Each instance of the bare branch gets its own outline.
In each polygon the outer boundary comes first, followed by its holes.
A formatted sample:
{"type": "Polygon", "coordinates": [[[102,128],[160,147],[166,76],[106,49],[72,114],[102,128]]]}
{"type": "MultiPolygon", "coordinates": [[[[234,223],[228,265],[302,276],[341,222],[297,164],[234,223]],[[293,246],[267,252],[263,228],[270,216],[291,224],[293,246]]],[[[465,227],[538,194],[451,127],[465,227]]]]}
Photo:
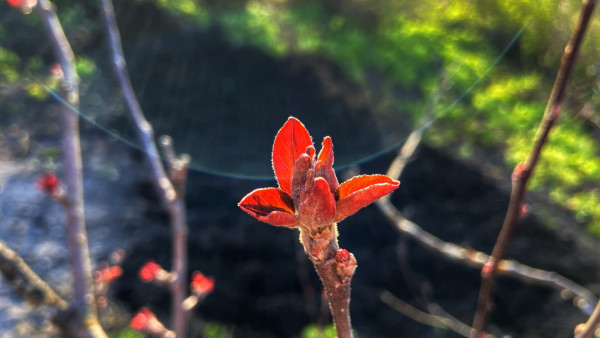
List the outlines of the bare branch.
{"type": "Polygon", "coordinates": [[[424,312],[395,297],[393,294],[386,290],[380,293],[380,299],[386,304],[395,310],[417,322],[430,326],[446,329],[449,329],[465,337],[468,337],[471,330],[470,326],[467,325],[450,316],[442,316],[424,312]]]}
{"type": "Polygon", "coordinates": [[[600,323],[600,302],[598,302],[592,314],[589,318],[587,322],[581,326],[578,325],[575,329],[575,338],[588,338],[594,336],[595,332],[597,328],[600,323]]]}
{"type": "MultiPolygon", "coordinates": [[[[382,198],[375,202],[377,206],[382,212],[397,228],[401,232],[432,251],[453,262],[469,266],[481,268],[491,258],[487,254],[444,241],[427,232],[413,222],[406,219],[398,209],[390,202],[389,198],[382,198]]],[[[567,290],[580,299],[576,304],[584,313],[588,314],[592,313],[592,306],[598,302],[598,298],[593,293],[582,286],[554,272],[538,269],[510,260],[501,260],[497,266],[497,273],[520,280],[527,283],[548,287],[560,291],[567,290]]],[[[412,132],[404,146],[399,151],[391,166],[398,166],[399,170],[389,169],[388,176],[393,174],[392,178],[398,179],[407,163],[414,154],[421,139],[421,132],[419,128],[412,132]]]]}
{"type": "Polygon", "coordinates": [[[184,155],[180,158],[176,158],[170,140],[166,144],[170,177],[167,174],[159,157],[154,138],[153,126],[145,118],[130,81],[127,70],[119,32],[111,0],[100,0],[101,6],[104,16],[107,34],[112,55],[113,67],[132,120],[152,170],[154,184],[162,201],[170,216],[170,224],[172,231],[173,240],[172,269],[176,276],[171,286],[172,302],[173,330],[178,338],[185,338],[187,317],[184,302],[186,298],[187,258],[187,236],[188,232],[184,199],[184,190],[189,162],[189,156],[184,155]]]}
{"type": "MultiPolygon", "coordinates": [[[[444,241],[427,232],[413,222],[407,219],[389,202],[377,202],[378,207],[397,228],[401,232],[432,251],[438,253],[442,257],[456,263],[472,267],[481,268],[489,260],[490,256],[485,253],[444,241]]],[[[567,290],[582,300],[576,304],[584,313],[589,314],[593,311],[592,306],[598,302],[598,298],[591,292],[582,286],[552,271],[543,270],[531,267],[512,260],[501,260],[497,266],[497,273],[501,275],[517,279],[526,283],[538,285],[551,288],[560,291],[567,290]]]]}
{"type": "Polygon", "coordinates": [[[38,306],[42,305],[56,308],[58,310],[66,310],[69,304],[51,288],[45,281],[41,279],[17,253],[9,248],[0,240],[0,272],[13,286],[16,292],[34,306],[38,306]]]}
{"type": "MultiPolygon", "coordinates": [[[[69,253],[73,274],[74,306],[80,316],[81,336],[102,337],[106,336],[98,324],[93,290],[92,273],[84,217],[83,184],[82,164],[78,124],[78,116],[67,107],[63,107],[62,149],[63,163],[65,172],[66,196],[69,202],[66,206],[67,220],[66,229],[69,253]]],[[[39,0],[36,8],[41,18],[53,47],[57,59],[62,69],[63,74],[62,83],[62,95],[71,106],[77,108],[79,104],[78,76],[75,69],[74,56],[73,52],[57,17],[51,2],[47,0],[39,0]]]]}
{"type": "Polygon", "coordinates": [[[494,281],[498,264],[504,255],[519,218],[520,211],[527,188],[527,184],[540,157],[543,148],[547,141],[549,133],[561,113],[561,106],[568,80],[574,66],[581,43],[596,3],[596,0],[585,0],[582,7],[578,23],[572,36],[564,51],[554,86],[532,147],[526,162],[518,165],[513,173],[512,191],[504,222],[491,256],[482,271],[482,283],[480,291],[477,311],[474,319],[471,337],[476,338],[484,328],[490,309],[491,297],[494,286],[494,281]]]}

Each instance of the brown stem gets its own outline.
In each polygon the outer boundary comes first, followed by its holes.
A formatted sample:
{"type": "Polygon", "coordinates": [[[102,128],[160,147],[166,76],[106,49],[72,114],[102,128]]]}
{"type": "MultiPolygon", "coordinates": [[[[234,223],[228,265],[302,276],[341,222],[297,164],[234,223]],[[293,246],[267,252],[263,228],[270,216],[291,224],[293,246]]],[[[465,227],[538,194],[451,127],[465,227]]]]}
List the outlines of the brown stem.
{"type": "MultiPolygon", "coordinates": [[[[69,254],[73,273],[73,286],[74,298],[73,305],[80,317],[81,323],[82,336],[97,337],[107,337],[98,325],[92,279],[92,272],[85,226],[84,213],[82,161],[78,125],[78,116],[71,111],[69,107],[63,107],[62,150],[63,162],[65,173],[66,197],[69,202],[66,206],[67,220],[66,228],[69,254]]],[[[74,55],[54,10],[52,2],[46,0],[39,0],[36,6],[47,32],[63,74],[62,85],[63,97],[68,104],[75,108],[79,107],[79,78],[75,70],[74,55]]]]}
{"type": "Polygon", "coordinates": [[[167,174],[159,156],[155,142],[153,129],[150,123],[145,118],[130,81],[127,70],[119,32],[115,17],[113,6],[111,0],[101,0],[101,6],[104,16],[106,29],[112,54],[113,68],[138,136],[149,162],[153,176],[153,182],[164,205],[170,216],[170,224],[172,232],[172,268],[176,277],[171,285],[173,329],[178,338],[183,338],[186,334],[187,315],[183,305],[187,295],[187,236],[188,232],[184,199],[184,189],[189,161],[189,156],[183,156],[178,159],[173,156],[167,160],[170,170],[170,178],[167,174]]]}
{"type": "Polygon", "coordinates": [[[37,275],[17,253],[9,248],[0,240],[0,271],[7,281],[12,284],[16,292],[28,301],[28,303],[34,306],[43,305],[53,307],[59,310],[66,310],[69,304],[61,297],[43,280],[37,275]]]}
{"type": "Polygon", "coordinates": [[[576,328],[575,338],[588,338],[593,337],[597,327],[600,323],[600,302],[598,302],[592,314],[587,321],[578,331],[576,328]]]}
{"type": "Polygon", "coordinates": [[[431,313],[424,312],[416,308],[396,297],[391,293],[386,290],[381,292],[379,296],[382,301],[395,310],[417,322],[434,327],[449,329],[464,337],[468,337],[471,330],[469,326],[446,314],[442,315],[435,315],[431,313]]]}
{"type": "Polygon", "coordinates": [[[512,190],[509,204],[504,222],[490,258],[482,271],[482,285],[480,291],[477,311],[474,319],[471,337],[476,338],[484,328],[490,309],[490,304],[498,263],[503,257],[518,220],[521,207],[527,187],[528,181],[539,159],[542,150],[547,141],[549,133],[559,116],[567,82],[571,73],[587,27],[596,2],[595,0],[585,0],[583,4],[575,31],[565,49],[561,60],[561,64],[542,120],[538,128],[535,140],[526,162],[517,166],[513,175],[512,190]]]}
{"type": "MultiPolygon", "coordinates": [[[[325,290],[330,307],[331,314],[337,331],[338,338],[353,338],[349,307],[351,291],[350,284],[352,275],[354,270],[350,273],[341,273],[340,266],[336,260],[336,253],[339,249],[335,238],[312,238],[307,232],[301,232],[301,241],[321,280],[325,290]]],[[[335,234],[335,225],[333,225],[333,230],[329,230],[331,235],[335,234]]],[[[354,266],[356,265],[354,260],[354,266]]]]}

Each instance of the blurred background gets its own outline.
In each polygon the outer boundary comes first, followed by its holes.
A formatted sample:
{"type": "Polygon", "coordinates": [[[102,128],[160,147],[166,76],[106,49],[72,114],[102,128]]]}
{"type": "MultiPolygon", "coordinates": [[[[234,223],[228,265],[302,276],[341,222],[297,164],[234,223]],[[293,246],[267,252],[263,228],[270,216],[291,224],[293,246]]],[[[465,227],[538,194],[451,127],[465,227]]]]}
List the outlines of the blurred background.
{"type": "MultiPolygon", "coordinates": [[[[318,145],[325,135],[332,135],[339,179],[355,173],[384,173],[411,131],[423,129],[425,139],[401,178],[402,184],[392,199],[405,216],[444,240],[489,253],[501,224],[508,199],[511,169],[525,158],[546,104],[564,47],[576,22],[580,1],[524,1],[502,0],[432,1],[354,0],[306,1],[122,0],[114,3],[132,82],[145,113],[159,135],[170,134],[177,150],[193,156],[188,189],[191,267],[216,278],[215,290],[198,309],[191,326],[192,333],[218,337],[311,337],[331,321],[316,275],[301,249],[295,232],[260,224],[237,208],[236,203],[253,188],[273,186],[270,152],[275,134],[290,114],[301,119],[318,145]]],[[[86,206],[93,260],[100,263],[116,248],[125,248],[124,276],[114,283],[111,294],[112,319],[104,325],[117,336],[136,335],[125,328],[130,317],[140,306],[147,306],[168,322],[168,293],[155,286],[143,284],[136,278],[137,270],[150,257],[168,268],[170,249],[168,220],[155,195],[110,66],[110,56],[97,2],[55,1],[59,18],[74,50],[81,82],[81,124],[86,175],[86,206]]],[[[34,180],[44,171],[60,171],[58,82],[53,74],[54,57],[41,22],[35,14],[26,15],[2,2],[0,13],[0,239],[19,252],[60,292],[69,294],[69,276],[62,231],[62,211],[34,189],[34,180]]],[[[600,281],[597,236],[600,232],[599,79],[598,18],[593,20],[570,84],[564,111],[531,181],[530,210],[511,245],[510,258],[560,273],[594,290],[600,281]]],[[[359,266],[353,285],[352,314],[359,337],[455,337],[453,332],[420,324],[395,311],[378,298],[385,289],[417,307],[425,294],[463,322],[471,323],[479,286],[479,271],[446,261],[405,238],[372,206],[340,224],[340,244],[356,255],[359,266]]],[[[502,278],[490,327],[493,334],[520,337],[568,337],[576,324],[587,319],[567,295],[502,278]]],[[[41,312],[31,311],[0,278],[0,331],[7,336],[27,336],[47,329],[41,312]]]]}

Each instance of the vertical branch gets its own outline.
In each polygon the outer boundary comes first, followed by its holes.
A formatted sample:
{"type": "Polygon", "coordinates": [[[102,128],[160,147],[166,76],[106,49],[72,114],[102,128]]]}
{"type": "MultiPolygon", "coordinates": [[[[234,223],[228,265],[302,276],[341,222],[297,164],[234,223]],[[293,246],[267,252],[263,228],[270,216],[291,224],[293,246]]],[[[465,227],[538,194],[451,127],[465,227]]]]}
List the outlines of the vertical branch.
{"type": "Polygon", "coordinates": [[[127,70],[119,32],[115,17],[113,6],[111,0],[101,0],[101,6],[105,21],[106,30],[109,40],[112,57],[113,68],[138,136],[147,157],[153,176],[153,182],[164,205],[170,216],[170,224],[172,231],[172,268],[176,278],[171,285],[173,329],[178,338],[185,337],[187,316],[183,303],[186,297],[187,259],[187,236],[188,232],[184,199],[184,188],[189,161],[189,157],[183,156],[179,159],[173,157],[168,161],[171,177],[168,176],[159,157],[157,148],[154,139],[154,134],[152,126],[145,118],[130,81],[127,70]]]}
{"type": "Polygon", "coordinates": [[[547,141],[549,133],[560,115],[562,104],[567,82],[571,73],[587,27],[597,0],[584,0],[576,28],[569,42],[565,48],[558,73],[546,108],[532,147],[526,162],[517,165],[512,176],[512,189],[508,208],[502,228],[489,260],[482,269],[482,285],[480,291],[477,311],[474,319],[471,337],[476,338],[483,329],[490,309],[490,302],[497,270],[497,264],[503,257],[518,220],[528,181],[540,157],[543,148],[547,141]]]}
{"type": "MultiPolygon", "coordinates": [[[[73,285],[74,297],[73,306],[79,316],[82,331],[80,336],[101,337],[106,336],[98,324],[93,290],[92,273],[84,218],[83,181],[82,164],[78,123],[78,116],[67,107],[63,107],[62,148],[63,163],[65,170],[66,196],[69,204],[66,206],[67,220],[66,228],[69,254],[73,273],[73,285]]],[[[53,47],[55,55],[62,69],[63,74],[62,85],[62,95],[71,106],[78,107],[79,103],[78,78],[75,68],[74,54],[66,37],[50,1],[46,0],[39,0],[37,8],[53,47]]]]}

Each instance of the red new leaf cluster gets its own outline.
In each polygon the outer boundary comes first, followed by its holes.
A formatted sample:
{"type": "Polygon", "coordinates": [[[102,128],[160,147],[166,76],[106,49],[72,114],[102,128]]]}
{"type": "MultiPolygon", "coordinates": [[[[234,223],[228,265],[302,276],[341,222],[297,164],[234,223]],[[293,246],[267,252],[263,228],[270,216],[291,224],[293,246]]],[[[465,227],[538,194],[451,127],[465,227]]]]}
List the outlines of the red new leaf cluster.
{"type": "Polygon", "coordinates": [[[46,193],[52,196],[58,193],[61,185],[61,181],[57,178],[55,174],[51,173],[44,173],[36,182],[36,187],[46,193]]]}
{"type": "Polygon", "coordinates": [[[7,4],[12,7],[18,8],[27,7],[33,8],[37,3],[37,0],[7,0],[7,4]]]}
{"type": "Polygon", "coordinates": [[[139,310],[139,311],[131,320],[130,324],[133,329],[137,330],[141,330],[145,328],[149,323],[151,321],[155,319],[155,316],[148,308],[144,307],[139,310]]]}
{"type": "Polygon", "coordinates": [[[198,294],[207,294],[211,292],[214,288],[214,279],[206,276],[199,271],[195,271],[192,275],[191,284],[190,282],[190,287],[193,293],[198,294]]]}
{"type": "Polygon", "coordinates": [[[243,198],[238,205],[244,211],[259,220],[276,226],[299,227],[312,233],[317,233],[323,228],[346,218],[381,197],[391,193],[401,183],[384,175],[363,175],[354,177],[344,183],[339,184],[332,166],[334,160],[332,139],[325,136],[320,151],[317,156],[310,134],[301,122],[291,116],[277,134],[272,151],[272,162],[279,188],[265,188],[254,190],[243,198]]]}
{"type": "Polygon", "coordinates": [[[158,264],[151,260],[147,262],[146,262],[139,271],[139,276],[140,280],[147,283],[151,282],[155,279],[157,275],[162,269],[162,267],[158,264]]]}
{"type": "Polygon", "coordinates": [[[104,265],[94,272],[94,278],[97,283],[110,283],[121,276],[123,272],[121,267],[117,266],[112,266],[104,265]]]}

